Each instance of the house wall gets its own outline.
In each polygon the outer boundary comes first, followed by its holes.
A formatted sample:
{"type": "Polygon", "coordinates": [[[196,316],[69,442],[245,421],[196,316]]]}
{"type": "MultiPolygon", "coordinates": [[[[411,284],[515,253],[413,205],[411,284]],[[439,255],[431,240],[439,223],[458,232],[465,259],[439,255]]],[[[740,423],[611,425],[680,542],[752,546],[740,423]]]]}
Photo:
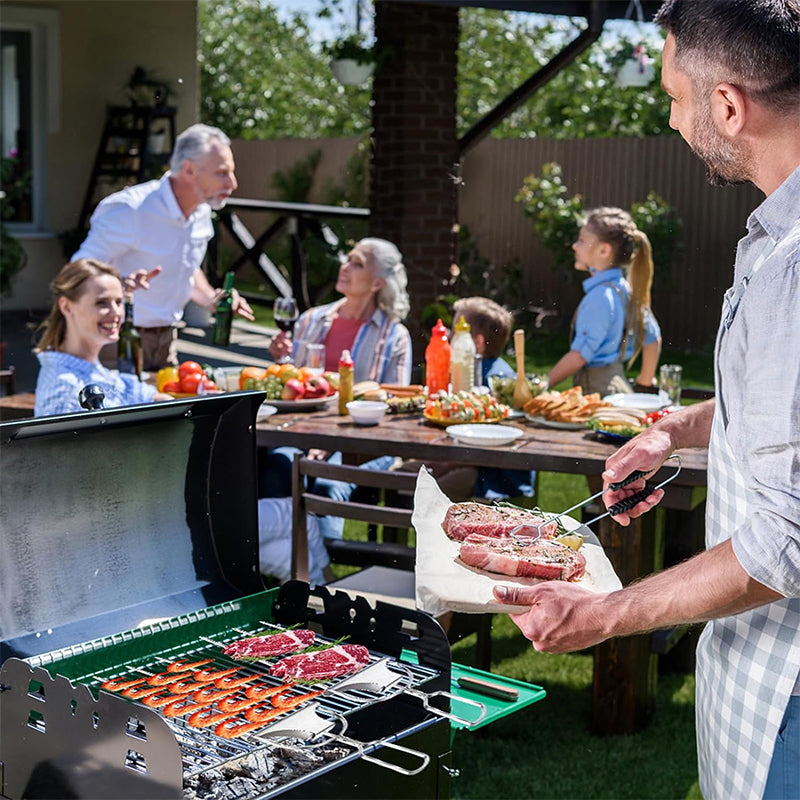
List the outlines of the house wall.
{"type": "Polygon", "coordinates": [[[33,236],[19,237],[28,255],[28,264],[15,281],[12,297],[2,299],[3,309],[41,308],[50,305],[48,283],[65,262],[57,234],[76,225],[104,124],[106,106],[127,104],[124,86],[137,64],[170,84],[176,93],[169,102],[177,107],[176,129],[180,131],[197,120],[199,104],[198,72],[196,58],[197,0],[52,0],[48,2],[25,2],[12,5],[56,9],[60,19],[60,120],[50,122],[47,144],[47,229],[33,236]]]}

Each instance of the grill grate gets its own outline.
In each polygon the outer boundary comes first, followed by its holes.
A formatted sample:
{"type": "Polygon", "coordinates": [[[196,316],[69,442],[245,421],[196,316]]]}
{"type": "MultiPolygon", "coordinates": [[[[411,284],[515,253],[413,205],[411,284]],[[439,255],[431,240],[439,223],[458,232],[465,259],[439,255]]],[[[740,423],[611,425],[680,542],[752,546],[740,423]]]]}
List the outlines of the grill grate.
{"type": "MultiPolygon", "coordinates": [[[[269,675],[269,667],[279,659],[273,658],[261,663],[238,661],[222,653],[222,648],[239,638],[281,632],[286,629],[264,620],[256,620],[249,623],[234,625],[212,636],[201,636],[191,646],[171,649],[167,652],[151,654],[134,662],[76,676],[76,680],[98,688],[106,681],[115,678],[151,677],[165,669],[168,664],[180,661],[188,663],[209,660],[201,669],[216,670],[237,669],[236,677],[253,677],[262,686],[279,687],[284,681],[269,675]]],[[[337,688],[348,676],[325,681],[316,686],[299,683],[285,691],[285,695],[297,697],[316,689],[324,689],[324,693],[314,698],[318,715],[337,724],[337,733],[343,733],[347,722],[342,720],[351,712],[385,700],[407,689],[414,689],[438,674],[436,670],[420,665],[389,659],[386,664],[393,677],[392,686],[385,690],[358,689],[336,692],[337,688]]],[[[200,728],[190,725],[187,717],[166,717],[161,715],[174,734],[181,752],[184,780],[262,748],[273,749],[278,745],[263,735],[269,731],[269,724],[234,740],[215,735],[213,727],[200,728]]],[[[385,659],[382,655],[370,652],[369,666],[385,659]]],[[[230,697],[244,699],[246,684],[230,697]]],[[[315,643],[331,645],[334,640],[318,636],[315,643]]],[[[305,743],[292,739],[294,745],[315,747],[315,740],[305,743]]],[[[336,737],[336,733],[325,737],[326,744],[336,737]]],[[[277,717],[276,722],[285,719],[292,711],[277,717]]]]}

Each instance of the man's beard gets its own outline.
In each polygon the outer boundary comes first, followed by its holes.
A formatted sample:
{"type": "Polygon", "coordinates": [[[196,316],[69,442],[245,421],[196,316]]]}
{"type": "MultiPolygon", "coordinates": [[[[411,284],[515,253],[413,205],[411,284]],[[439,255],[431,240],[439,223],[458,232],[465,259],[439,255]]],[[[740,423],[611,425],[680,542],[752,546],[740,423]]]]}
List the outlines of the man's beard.
{"type": "Polygon", "coordinates": [[[704,107],[694,122],[690,148],[706,165],[708,182],[714,186],[726,186],[746,183],[752,180],[751,158],[742,146],[730,142],[720,135],[713,123],[709,107],[704,107]]]}
{"type": "Polygon", "coordinates": [[[221,198],[215,197],[206,201],[212,210],[217,211],[221,210],[226,204],[228,199],[227,197],[221,198]]]}

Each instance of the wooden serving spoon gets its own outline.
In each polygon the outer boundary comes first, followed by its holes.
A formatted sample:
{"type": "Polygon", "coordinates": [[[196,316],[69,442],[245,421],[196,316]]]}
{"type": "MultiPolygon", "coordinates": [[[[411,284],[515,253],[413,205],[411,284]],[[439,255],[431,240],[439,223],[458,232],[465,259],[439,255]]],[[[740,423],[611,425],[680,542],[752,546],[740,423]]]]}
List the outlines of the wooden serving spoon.
{"type": "Polygon", "coordinates": [[[532,394],[526,376],[525,371],[524,350],[525,346],[523,329],[517,329],[514,333],[514,344],[517,372],[512,399],[512,405],[514,409],[522,409],[525,403],[532,399],[532,394]]]}

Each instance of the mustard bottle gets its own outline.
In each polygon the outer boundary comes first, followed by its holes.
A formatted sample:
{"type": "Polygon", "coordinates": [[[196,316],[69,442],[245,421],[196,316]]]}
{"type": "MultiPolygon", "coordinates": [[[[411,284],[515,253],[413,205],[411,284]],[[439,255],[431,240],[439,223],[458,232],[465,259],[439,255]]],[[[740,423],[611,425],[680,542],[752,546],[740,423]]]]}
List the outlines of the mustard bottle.
{"type": "Polygon", "coordinates": [[[347,404],[353,400],[354,372],[354,364],[349,350],[343,350],[338,364],[339,378],[339,388],[338,409],[339,415],[348,415],[347,404]]]}

